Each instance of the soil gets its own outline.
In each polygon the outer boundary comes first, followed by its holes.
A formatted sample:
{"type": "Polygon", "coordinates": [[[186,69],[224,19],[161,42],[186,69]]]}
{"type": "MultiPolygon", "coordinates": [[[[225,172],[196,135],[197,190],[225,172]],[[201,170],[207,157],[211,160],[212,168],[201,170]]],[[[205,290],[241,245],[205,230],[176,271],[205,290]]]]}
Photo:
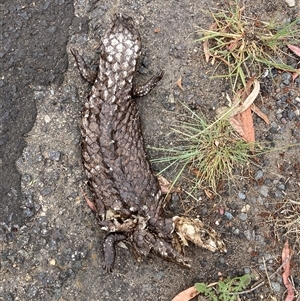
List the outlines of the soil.
{"type": "MultiPolygon", "coordinates": [[[[130,248],[117,247],[117,259],[113,273],[108,274],[103,271],[102,243],[105,233],[99,229],[93,214],[86,205],[79,187],[87,191],[86,180],[81,163],[80,136],[79,126],[82,107],[91,87],[81,79],[74,60],[69,50],[71,46],[77,48],[91,65],[97,65],[100,38],[114,13],[125,13],[133,17],[141,34],[143,45],[143,54],[136,78],[137,83],[143,83],[160,69],[166,71],[163,80],[149,95],[137,100],[148,154],[151,159],[164,155],[152,147],[170,148],[175,143],[171,128],[185,113],[180,102],[213,120],[217,108],[227,104],[226,93],[230,93],[230,85],[225,79],[212,79],[214,67],[206,63],[201,44],[194,41],[200,36],[195,31],[197,25],[207,29],[213,20],[204,10],[215,8],[226,9],[226,3],[222,1],[112,1],[108,3],[94,0],[54,0],[43,3],[15,0],[13,4],[7,2],[3,4],[3,42],[1,87],[2,93],[0,105],[1,112],[0,155],[1,173],[0,232],[1,268],[0,281],[0,300],[170,300],[179,292],[197,282],[216,282],[221,275],[232,277],[250,273],[256,276],[254,281],[265,281],[264,285],[250,293],[240,296],[241,300],[281,300],[285,290],[282,283],[281,270],[268,282],[267,277],[281,266],[281,251],[287,236],[285,229],[277,226],[277,221],[289,201],[299,202],[300,146],[286,147],[300,142],[300,79],[293,81],[288,73],[280,72],[261,79],[262,93],[255,103],[269,117],[271,124],[267,125],[258,117],[254,116],[257,140],[266,143],[275,150],[258,157],[254,163],[235,172],[236,181],[220,188],[219,195],[210,200],[201,189],[196,194],[196,200],[184,194],[173,196],[166,210],[166,214],[188,214],[210,225],[221,234],[229,251],[225,254],[210,252],[191,245],[187,249],[187,255],[193,259],[193,266],[189,271],[152,255],[140,263],[136,262],[130,248]],[[183,90],[175,83],[181,77],[183,90]]],[[[246,15],[252,18],[285,22],[299,18],[299,0],[294,7],[288,7],[284,0],[266,1],[244,1],[246,15]]],[[[296,290],[300,290],[299,242],[291,236],[290,243],[294,252],[291,271],[296,290]]],[[[185,190],[189,190],[189,182],[184,179],[179,183],[185,190]]],[[[153,164],[153,171],[158,172],[163,166],[153,164]]],[[[171,180],[176,170],[163,175],[171,180]]],[[[298,64],[294,57],[290,64],[298,64]]]]}

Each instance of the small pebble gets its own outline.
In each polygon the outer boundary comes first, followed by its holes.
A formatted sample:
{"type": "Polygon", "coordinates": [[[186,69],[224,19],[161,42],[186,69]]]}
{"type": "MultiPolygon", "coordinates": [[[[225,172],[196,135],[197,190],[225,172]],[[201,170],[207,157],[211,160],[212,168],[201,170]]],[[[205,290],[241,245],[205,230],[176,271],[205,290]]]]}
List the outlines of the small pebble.
{"type": "Polygon", "coordinates": [[[223,264],[226,262],[224,257],[222,256],[219,257],[219,261],[222,265],[223,264]]]}
{"type": "Polygon", "coordinates": [[[278,132],[278,127],[277,126],[275,127],[271,127],[269,130],[270,134],[277,134],[278,132]]]}
{"type": "Polygon", "coordinates": [[[248,230],[246,230],[242,233],[245,235],[246,239],[250,241],[251,240],[255,238],[255,234],[254,231],[248,230]]]}
{"type": "MultiPolygon", "coordinates": [[[[263,255],[265,261],[268,261],[272,259],[273,257],[271,254],[267,253],[265,253],[264,256],[263,255]]],[[[258,262],[263,262],[263,259],[262,261],[258,260],[260,261],[258,262]]]]}
{"type": "Polygon", "coordinates": [[[283,197],[283,195],[281,191],[277,190],[276,190],[274,194],[275,194],[275,198],[279,199],[283,197]]]}
{"type": "Polygon", "coordinates": [[[272,287],[274,291],[278,293],[279,291],[280,293],[281,287],[280,283],[272,281],[270,282],[272,287]]]}
{"type": "Polygon", "coordinates": [[[258,180],[262,178],[263,176],[263,171],[262,170],[258,170],[255,174],[255,180],[258,180]]]}
{"type": "Polygon", "coordinates": [[[166,97],[165,101],[162,102],[166,110],[170,111],[174,111],[175,109],[175,100],[174,95],[175,94],[171,93],[166,97]]]}
{"type": "Polygon", "coordinates": [[[267,134],[266,139],[268,141],[273,141],[274,139],[273,135],[269,134],[267,134]]]}
{"type": "Polygon", "coordinates": [[[288,5],[290,7],[294,7],[295,5],[295,0],[285,0],[285,1],[288,5]]]}
{"type": "Polygon", "coordinates": [[[60,273],[60,276],[59,276],[62,281],[65,281],[70,278],[74,278],[75,274],[73,270],[70,268],[60,273]]]}
{"type": "Polygon", "coordinates": [[[53,161],[59,161],[61,156],[61,153],[58,151],[53,150],[49,150],[48,154],[50,159],[53,161]]]}
{"type": "Polygon", "coordinates": [[[255,240],[259,243],[263,245],[265,244],[264,237],[261,235],[256,235],[255,240]]]}
{"type": "Polygon", "coordinates": [[[158,280],[162,280],[164,276],[164,272],[161,271],[157,273],[156,277],[158,280]]]}
{"type": "Polygon", "coordinates": [[[238,192],[238,195],[239,199],[244,200],[246,199],[246,195],[242,192],[238,192]]]}
{"type": "Polygon", "coordinates": [[[288,72],[284,72],[281,77],[282,83],[287,86],[291,83],[292,79],[292,74],[288,72]]]}
{"type": "Polygon", "coordinates": [[[207,215],[208,211],[208,209],[207,208],[203,208],[202,211],[201,211],[203,216],[206,215],[207,215]]]}
{"type": "Polygon", "coordinates": [[[228,220],[232,220],[233,219],[233,215],[229,212],[225,211],[224,215],[226,216],[228,220]]]}
{"type": "Polygon", "coordinates": [[[242,214],[238,214],[240,215],[238,216],[240,220],[245,221],[246,221],[248,216],[247,213],[240,213],[242,214]]]}
{"type": "Polygon", "coordinates": [[[33,216],[34,214],[34,213],[31,209],[27,208],[23,211],[23,215],[28,218],[33,216]]]}
{"type": "Polygon", "coordinates": [[[258,270],[265,271],[265,265],[263,264],[259,264],[258,268],[260,269],[258,270]]]}
{"type": "Polygon", "coordinates": [[[251,208],[249,204],[247,204],[243,206],[241,210],[242,213],[248,212],[250,209],[251,208]]]}
{"type": "Polygon", "coordinates": [[[271,179],[267,178],[264,182],[265,185],[270,185],[272,183],[271,179]]]}
{"type": "Polygon", "coordinates": [[[47,115],[45,115],[44,120],[47,124],[48,123],[51,121],[51,118],[47,115]]]}
{"type": "Polygon", "coordinates": [[[36,286],[32,286],[28,289],[27,294],[27,295],[29,298],[33,298],[37,294],[38,290],[36,286]]]}
{"type": "Polygon", "coordinates": [[[237,227],[235,230],[234,228],[233,234],[238,235],[240,234],[240,231],[237,227]]]}
{"type": "Polygon", "coordinates": [[[267,186],[263,185],[259,187],[258,192],[258,193],[264,197],[268,197],[269,193],[269,188],[267,186]]]}
{"type": "Polygon", "coordinates": [[[283,184],[281,184],[277,186],[278,189],[282,191],[286,190],[285,189],[285,185],[283,184]]]}
{"type": "Polygon", "coordinates": [[[41,192],[41,195],[44,196],[48,195],[52,193],[52,189],[49,187],[44,188],[41,192]]]}

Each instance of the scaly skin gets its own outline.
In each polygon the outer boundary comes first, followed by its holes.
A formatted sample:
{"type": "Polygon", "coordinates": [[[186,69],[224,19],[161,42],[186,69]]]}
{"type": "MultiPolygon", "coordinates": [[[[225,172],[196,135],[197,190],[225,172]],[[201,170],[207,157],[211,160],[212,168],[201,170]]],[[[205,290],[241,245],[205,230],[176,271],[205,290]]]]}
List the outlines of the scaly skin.
{"type": "Polygon", "coordinates": [[[133,77],[141,50],[141,38],[130,17],[115,15],[113,21],[112,27],[107,30],[102,39],[98,72],[93,71],[88,68],[83,59],[75,49],[71,49],[81,74],[86,80],[93,84],[91,93],[85,105],[82,117],[82,149],[83,163],[92,193],[95,206],[90,207],[96,211],[99,225],[105,230],[109,232],[104,242],[104,268],[108,271],[112,270],[115,258],[115,243],[125,239],[131,243],[135,254],[140,258],[148,255],[151,250],[162,257],[184,266],[189,266],[189,261],[171,246],[174,228],[173,220],[161,216],[163,201],[158,181],[151,170],[150,165],[145,153],[139,114],[133,96],[144,96],[152,89],[163,76],[163,72],[159,72],[144,85],[140,87],[133,87],[133,77]]]}

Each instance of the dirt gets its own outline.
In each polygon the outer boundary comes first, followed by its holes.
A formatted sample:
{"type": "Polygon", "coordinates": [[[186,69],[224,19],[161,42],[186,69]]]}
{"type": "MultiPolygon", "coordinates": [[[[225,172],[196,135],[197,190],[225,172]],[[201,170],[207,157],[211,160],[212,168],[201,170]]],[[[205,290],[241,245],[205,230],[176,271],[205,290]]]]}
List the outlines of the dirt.
{"type": "MultiPolygon", "coordinates": [[[[260,79],[266,90],[255,103],[270,117],[271,125],[266,125],[259,117],[254,117],[257,139],[268,144],[274,151],[258,157],[258,160],[235,173],[236,181],[229,186],[223,185],[220,189],[220,195],[210,200],[201,189],[196,194],[196,200],[184,194],[174,196],[166,209],[166,214],[187,214],[200,218],[221,233],[229,251],[225,254],[213,253],[193,246],[187,247],[187,255],[193,259],[193,266],[189,271],[152,255],[140,263],[136,262],[130,248],[118,248],[114,273],[106,274],[102,268],[103,259],[102,244],[105,233],[99,229],[93,214],[85,204],[80,187],[87,191],[86,182],[81,163],[79,123],[82,105],[91,87],[80,78],[74,59],[68,50],[72,46],[80,50],[91,65],[97,65],[100,36],[110,23],[110,17],[115,13],[125,13],[133,17],[141,34],[143,45],[143,58],[136,77],[136,83],[143,83],[160,69],[166,71],[163,80],[149,95],[137,100],[148,154],[151,159],[164,155],[151,148],[156,147],[169,147],[175,144],[170,125],[174,124],[185,114],[180,101],[212,120],[217,108],[227,103],[225,95],[231,91],[229,83],[221,79],[210,79],[215,68],[205,62],[201,44],[194,42],[199,35],[195,31],[196,26],[208,28],[213,20],[203,11],[212,8],[226,9],[226,3],[214,1],[112,1],[108,4],[97,1],[80,0],[74,2],[74,17],[65,12],[58,19],[70,18],[65,24],[57,23],[57,28],[68,28],[68,35],[62,35],[60,43],[54,39],[45,52],[51,56],[53,49],[59,49],[58,58],[67,54],[68,68],[61,71],[62,76],[55,77],[49,82],[38,82],[38,74],[31,75],[37,80],[30,80],[30,92],[26,92],[24,101],[15,96],[13,106],[22,106],[26,99],[34,101],[37,113],[34,125],[25,138],[27,145],[16,162],[21,178],[22,193],[17,198],[5,190],[2,204],[15,200],[14,206],[0,206],[1,237],[0,246],[1,251],[0,300],[170,300],[179,292],[197,282],[216,282],[220,274],[231,277],[251,273],[256,277],[254,281],[265,281],[264,285],[248,294],[241,296],[241,300],[280,300],[284,293],[280,271],[268,282],[266,278],[281,266],[281,251],[286,238],[284,229],[274,227],[275,218],[280,216],[280,207],[290,200],[299,202],[299,177],[300,171],[299,146],[275,150],[279,147],[300,143],[299,131],[300,81],[282,83],[283,73],[277,73],[276,80],[260,79]],[[183,91],[175,83],[181,77],[183,91]]],[[[247,16],[264,20],[277,20],[283,22],[299,16],[299,7],[289,8],[284,1],[244,1],[247,16]]],[[[292,263],[292,272],[296,290],[300,291],[300,279],[299,244],[293,238],[290,242],[294,252],[292,263]]],[[[72,3],[64,0],[44,3],[45,11],[53,14],[53,23],[56,19],[55,13],[63,10],[47,11],[55,7],[64,7],[72,3]]],[[[178,183],[188,191],[190,183],[184,179],[178,183]]],[[[22,77],[16,77],[14,85],[24,83],[22,77]]],[[[153,164],[153,171],[158,172],[163,166],[153,164]]],[[[170,181],[176,171],[164,174],[170,181]]],[[[67,65],[58,59],[55,66],[62,67],[67,65]]],[[[29,112],[34,116],[34,109],[30,107],[29,112]]],[[[48,35],[44,30],[42,35],[45,39],[48,35]]]]}

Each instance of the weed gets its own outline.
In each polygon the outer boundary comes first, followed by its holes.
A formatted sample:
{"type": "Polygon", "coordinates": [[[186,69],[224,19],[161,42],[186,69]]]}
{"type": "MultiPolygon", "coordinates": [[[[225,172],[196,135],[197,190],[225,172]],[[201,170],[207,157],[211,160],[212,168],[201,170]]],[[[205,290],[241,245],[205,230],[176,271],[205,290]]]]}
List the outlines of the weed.
{"type": "Polygon", "coordinates": [[[212,285],[208,285],[204,283],[195,283],[195,287],[198,291],[204,295],[211,301],[234,301],[238,299],[238,294],[233,294],[240,292],[246,288],[250,284],[251,280],[251,275],[246,274],[240,277],[229,278],[229,277],[222,281],[216,282],[216,288],[213,288],[212,285]]]}
{"type": "Polygon", "coordinates": [[[213,62],[217,60],[226,64],[228,70],[227,74],[214,76],[229,78],[231,82],[233,90],[237,90],[237,85],[241,82],[245,88],[246,85],[246,78],[252,76],[253,74],[262,73],[262,64],[269,68],[274,68],[286,71],[300,73],[296,69],[284,63],[282,56],[287,56],[279,47],[289,44],[299,44],[300,40],[300,30],[296,23],[300,20],[299,18],[288,24],[282,25],[254,20],[244,17],[244,12],[245,8],[239,6],[238,1],[230,2],[228,11],[220,11],[215,13],[211,13],[214,22],[209,30],[205,29],[198,29],[203,36],[195,41],[204,42],[204,50],[207,60],[212,56],[213,62]]]}

